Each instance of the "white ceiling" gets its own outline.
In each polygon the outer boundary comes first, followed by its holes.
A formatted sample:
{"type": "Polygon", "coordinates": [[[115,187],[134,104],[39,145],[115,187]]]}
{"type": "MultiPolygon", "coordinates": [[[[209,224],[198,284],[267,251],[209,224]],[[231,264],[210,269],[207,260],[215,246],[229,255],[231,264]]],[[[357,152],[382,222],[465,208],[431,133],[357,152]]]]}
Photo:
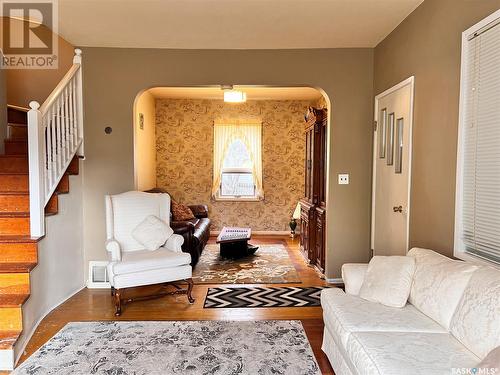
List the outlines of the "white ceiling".
{"type": "MultiPolygon", "coordinates": [[[[321,93],[317,89],[306,87],[301,87],[287,88],[246,86],[240,85],[234,85],[233,89],[244,91],[247,95],[247,100],[316,100],[321,97],[321,93]]],[[[183,99],[223,99],[223,92],[220,87],[160,87],[147,90],[156,98],[183,99]]]]}
{"type": "Polygon", "coordinates": [[[196,49],[275,49],[310,48],[374,47],[424,0],[59,0],[59,33],[72,44],[79,46],[196,49]]]}

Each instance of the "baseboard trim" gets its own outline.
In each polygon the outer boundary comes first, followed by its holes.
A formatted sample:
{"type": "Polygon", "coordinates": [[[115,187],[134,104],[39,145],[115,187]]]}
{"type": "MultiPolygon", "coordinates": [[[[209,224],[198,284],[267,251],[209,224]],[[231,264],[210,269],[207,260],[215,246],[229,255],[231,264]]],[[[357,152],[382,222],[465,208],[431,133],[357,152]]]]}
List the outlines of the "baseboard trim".
{"type": "MultiPolygon", "coordinates": [[[[272,236],[288,236],[290,235],[290,231],[254,231],[252,230],[251,234],[253,235],[272,236]]],[[[221,231],[210,231],[210,235],[213,236],[217,236],[219,235],[221,231]]],[[[298,237],[298,235],[296,232],[296,237],[298,237]]]]}
{"type": "Polygon", "coordinates": [[[16,348],[16,343],[14,346],[14,353],[15,357],[14,368],[15,368],[20,358],[24,352],[26,347],[28,343],[31,339],[34,333],[43,319],[52,311],[70,298],[72,297],[82,290],[86,288],[86,285],[84,285],[71,292],[70,292],[66,298],[63,298],[61,302],[57,303],[45,311],[33,326],[33,328],[26,334],[26,338],[19,348],[19,351],[15,350],[16,348]]]}
{"type": "Polygon", "coordinates": [[[341,278],[326,278],[326,281],[330,284],[344,284],[343,279],[341,278]]]}
{"type": "Polygon", "coordinates": [[[3,349],[1,350],[0,351],[0,371],[11,371],[15,368],[14,367],[10,365],[9,366],[6,364],[13,364],[14,362],[14,350],[12,349],[3,349]]]}

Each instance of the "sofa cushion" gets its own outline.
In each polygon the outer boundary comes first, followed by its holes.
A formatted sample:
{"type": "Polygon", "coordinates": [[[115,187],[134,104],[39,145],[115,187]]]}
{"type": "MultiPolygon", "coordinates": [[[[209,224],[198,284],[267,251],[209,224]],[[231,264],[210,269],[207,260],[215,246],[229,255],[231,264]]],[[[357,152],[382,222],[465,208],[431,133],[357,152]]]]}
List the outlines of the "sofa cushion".
{"type": "Polygon", "coordinates": [[[342,279],[344,283],[345,289],[345,293],[353,295],[359,295],[360,290],[363,283],[366,272],[368,268],[368,264],[362,263],[346,263],[342,265],[341,272],[342,279]]]}
{"type": "Polygon", "coordinates": [[[450,332],[470,350],[482,359],[492,350],[500,345],[500,270],[485,266],[478,269],[472,276],[453,317],[450,326],[450,332]]]}
{"type": "Polygon", "coordinates": [[[156,250],[166,243],[168,238],[174,233],[172,229],[168,226],[162,220],[157,217],[153,215],[149,215],[140,223],[136,226],[132,232],[133,238],[143,245],[146,249],[151,251],[156,250]]]}
{"type": "Polygon", "coordinates": [[[187,279],[192,277],[192,267],[188,265],[181,266],[165,269],[164,268],[145,271],[137,273],[128,273],[113,276],[114,287],[118,289],[146,285],[150,285],[187,279]]]}
{"type": "Polygon", "coordinates": [[[472,368],[478,363],[478,358],[451,335],[447,333],[409,332],[354,332],[349,338],[346,351],[350,361],[360,374],[370,374],[396,375],[409,374],[436,375],[451,374],[453,368],[472,368]]]}
{"type": "Polygon", "coordinates": [[[154,251],[145,250],[123,253],[121,262],[114,263],[112,266],[112,271],[114,275],[119,275],[133,273],[150,270],[170,268],[185,265],[189,265],[191,261],[191,257],[188,253],[180,252],[175,252],[161,248],[154,251]]]}
{"type": "Polygon", "coordinates": [[[479,267],[460,261],[452,260],[431,250],[417,248],[413,248],[407,255],[415,257],[415,272],[412,286],[409,298],[410,303],[412,304],[426,315],[430,317],[447,329],[449,328],[450,322],[458,304],[473,273],[479,267]]]}
{"type": "Polygon", "coordinates": [[[374,256],[370,261],[364,279],[363,283],[360,289],[359,296],[364,299],[373,302],[377,302],[387,306],[400,308],[406,305],[412,283],[415,266],[415,260],[413,257],[401,256],[374,256]]]}
{"type": "Polygon", "coordinates": [[[446,331],[437,323],[423,314],[414,307],[408,304],[402,308],[389,307],[378,303],[367,301],[356,296],[346,294],[339,288],[329,288],[323,290],[321,294],[321,303],[324,313],[324,318],[325,324],[331,332],[337,338],[342,345],[346,345],[350,334],[353,332],[366,331],[390,331],[413,332],[436,332],[445,333],[446,331]]]}

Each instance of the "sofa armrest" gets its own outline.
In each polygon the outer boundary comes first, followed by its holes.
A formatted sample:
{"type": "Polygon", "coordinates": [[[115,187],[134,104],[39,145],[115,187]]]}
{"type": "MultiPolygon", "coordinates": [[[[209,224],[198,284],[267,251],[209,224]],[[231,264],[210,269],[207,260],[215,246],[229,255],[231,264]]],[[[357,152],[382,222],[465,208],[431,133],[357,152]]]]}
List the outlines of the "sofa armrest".
{"type": "Polygon", "coordinates": [[[121,248],[119,244],[116,240],[112,239],[108,239],[105,244],[105,249],[109,252],[111,257],[111,261],[121,261],[121,248]]]}
{"type": "Polygon", "coordinates": [[[182,251],[181,247],[184,242],[184,240],[183,236],[176,234],[172,234],[168,239],[163,247],[168,250],[170,250],[176,252],[182,252],[182,251]]]}
{"type": "Polygon", "coordinates": [[[189,205],[188,207],[190,208],[196,218],[208,218],[208,206],[206,205],[189,205]]]}
{"type": "Polygon", "coordinates": [[[365,274],[369,264],[357,263],[348,263],[342,265],[342,277],[345,287],[345,293],[353,295],[358,295],[362,284],[364,280],[365,274]]]}
{"type": "Polygon", "coordinates": [[[171,221],[169,226],[173,229],[175,234],[180,234],[180,235],[188,233],[193,233],[195,229],[195,228],[194,224],[190,221],[171,221]]]}

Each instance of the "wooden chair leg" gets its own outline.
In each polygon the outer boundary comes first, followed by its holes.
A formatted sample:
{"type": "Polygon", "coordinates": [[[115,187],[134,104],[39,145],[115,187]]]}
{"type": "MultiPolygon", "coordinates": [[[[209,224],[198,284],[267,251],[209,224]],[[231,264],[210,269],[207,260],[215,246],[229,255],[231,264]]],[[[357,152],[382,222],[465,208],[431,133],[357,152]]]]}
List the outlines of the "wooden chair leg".
{"type": "Polygon", "coordinates": [[[194,298],[192,296],[192,291],[194,283],[193,282],[192,278],[190,278],[186,280],[186,281],[188,285],[187,296],[189,303],[191,303],[191,304],[195,302],[194,298]]]}
{"type": "Polygon", "coordinates": [[[121,304],[121,298],[120,294],[121,294],[119,289],[115,289],[114,294],[115,312],[115,316],[120,316],[122,311],[121,304]]]}

